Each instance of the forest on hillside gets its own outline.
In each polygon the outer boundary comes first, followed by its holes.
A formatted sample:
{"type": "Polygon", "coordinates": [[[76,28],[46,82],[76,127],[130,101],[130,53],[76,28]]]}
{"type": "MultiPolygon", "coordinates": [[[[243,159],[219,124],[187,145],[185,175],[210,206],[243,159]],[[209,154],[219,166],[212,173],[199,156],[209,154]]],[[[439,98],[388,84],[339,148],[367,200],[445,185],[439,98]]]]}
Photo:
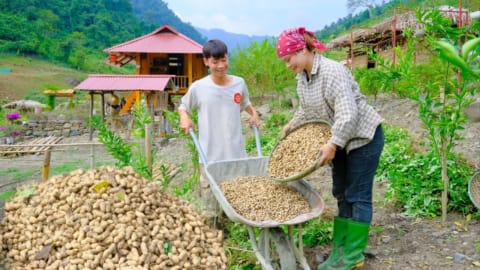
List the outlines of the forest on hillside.
{"type": "MultiPolygon", "coordinates": [[[[14,0],[0,1],[0,53],[11,53],[25,55],[36,55],[46,59],[67,64],[72,67],[88,71],[99,71],[99,60],[103,50],[114,45],[148,33],[164,24],[169,24],[185,35],[202,44],[207,40],[190,23],[186,23],[180,20],[164,1],[159,0],[14,0]]],[[[395,6],[417,7],[421,5],[426,6],[437,6],[441,4],[458,5],[458,0],[394,0],[385,1],[359,13],[342,18],[321,30],[316,31],[317,38],[327,41],[348,30],[354,25],[361,24],[373,17],[391,16],[395,6]]],[[[465,1],[469,5],[478,5],[479,0],[465,1]]],[[[379,2],[373,0],[365,2],[379,2]]]]}
{"type": "Polygon", "coordinates": [[[91,55],[98,55],[104,49],[127,40],[149,33],[163,24],[169,24],[186,35],[199,42],[206,40],[191,25],[183,23],[168,7],[162,0],[72,0],[68,1],[60,0],[11,0],[9,1],[0,1],[0,52],[35,55],[48,59],[69,64],[73,67],[84,69],[88,69],[87,60],[91,55]],[[151,9],[155,6],[159,8],[151,9]]]}

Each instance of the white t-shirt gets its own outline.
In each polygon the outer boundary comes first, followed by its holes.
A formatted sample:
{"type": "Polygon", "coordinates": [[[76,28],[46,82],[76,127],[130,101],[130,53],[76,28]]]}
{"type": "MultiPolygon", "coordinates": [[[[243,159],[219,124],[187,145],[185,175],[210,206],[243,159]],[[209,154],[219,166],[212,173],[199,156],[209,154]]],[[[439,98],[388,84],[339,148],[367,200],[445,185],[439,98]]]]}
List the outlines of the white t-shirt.
{"type": "Polygon", "coordinates": [[[190,114],[193,109],[198,108],[198,118],[199,142],[206,156],[208,163],[220,160],[225,160],[238,159],[247,157],[242,131],[242,127],[240,114],[247,106],[251,104],[247,87],[243,78],[232,75],[228,75],[232,77],[232,84],[225,86],[220,86],[215,84],[209,75],[203,78],[194,82],[190,87],[187,93],[182,97],[179,109],[184,109],[190,114]]]}

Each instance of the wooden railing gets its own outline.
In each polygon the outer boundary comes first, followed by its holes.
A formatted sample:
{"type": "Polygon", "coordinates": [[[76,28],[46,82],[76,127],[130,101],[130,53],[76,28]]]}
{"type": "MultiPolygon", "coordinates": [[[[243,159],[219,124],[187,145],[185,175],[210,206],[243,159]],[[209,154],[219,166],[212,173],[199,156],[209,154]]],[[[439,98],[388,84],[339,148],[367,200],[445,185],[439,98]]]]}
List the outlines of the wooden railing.
{"type": "Polygon", "coordinates": [[[180,94],[181,95],[185,94],[190,84],[189,85],[189,80],[188,76],[176,76],[171,78],[176,87],[175,89],[168,89],[167,92],[169,94],[176,95],[180,94]]]}
{"type": "Polygon", "coordinates": [[[174,83],[179,89],[188,88],[189,86],[189,80],[188,76],[176,76],[172,78],[172,79],[174,83]]]}

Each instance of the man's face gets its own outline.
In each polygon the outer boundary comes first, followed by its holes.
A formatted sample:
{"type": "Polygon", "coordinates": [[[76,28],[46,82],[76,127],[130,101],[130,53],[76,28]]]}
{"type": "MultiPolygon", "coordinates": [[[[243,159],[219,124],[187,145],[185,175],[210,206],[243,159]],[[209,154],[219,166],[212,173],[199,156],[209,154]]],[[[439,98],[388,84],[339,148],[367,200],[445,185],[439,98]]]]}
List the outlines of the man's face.
{"type": "Polygon", "coordinates": [[[212,75],[217,76],[223,76],[227,74],[228,67],[229,65],[228,57],[226,54],[224,57],[218,58],[211,57],[209,58],[203,58],[204,62],[204,63],[210,70],[212,75]]]}

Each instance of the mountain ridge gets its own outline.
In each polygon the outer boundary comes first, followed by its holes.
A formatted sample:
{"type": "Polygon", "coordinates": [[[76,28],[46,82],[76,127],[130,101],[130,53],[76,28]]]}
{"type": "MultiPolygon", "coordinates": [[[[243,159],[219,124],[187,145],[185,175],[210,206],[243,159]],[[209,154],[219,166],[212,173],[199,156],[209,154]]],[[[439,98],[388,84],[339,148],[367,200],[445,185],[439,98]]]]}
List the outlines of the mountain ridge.
{"type": "Polygon", "coordinates": [[[267,39],[272,39],[274,36],[262,35],[251,35],[232,33],[219,28],[206,29],[197,27],[195,28],[200,34],[208,39],[208,40],[213,39],[219,39],[225,42],[230,52],[237,49],[242,49],[248,47],[252,42],[256,42],[260,43],[267,39]]]}

